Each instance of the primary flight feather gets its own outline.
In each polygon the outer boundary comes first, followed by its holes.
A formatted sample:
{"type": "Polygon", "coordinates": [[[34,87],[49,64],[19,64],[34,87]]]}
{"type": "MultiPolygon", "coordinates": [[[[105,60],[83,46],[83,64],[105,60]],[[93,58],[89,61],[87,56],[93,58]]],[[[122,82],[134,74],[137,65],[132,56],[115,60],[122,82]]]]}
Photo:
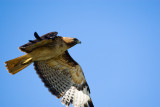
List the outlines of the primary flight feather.
{"type": "Polygon", "coordinates": [[[26,44],[18,48],[22,51],[27,53],[26,54],[17,58],[7,61],[5,63],[8,70],[10,74],[15,74],[23,69],[29,65],[33,62],[34,64],[35,69],[37,73],[51,93],[57,97],[57,98],[61,98],[62,96],[61,102],[68,107],[71,103],[74,107],[94,107],[90,95],[90,90],[88,85],[85,79],[82,69],[78,63],[69,55],[68,50],[70,48],[81,42],[78,39],[74,38],[65,37],[57,36],[58,32],[51,32],[39,37],[39,36],[35,31],[34,35],[36,39],[34,40],[29,40],[29,43],[26,44]]]}

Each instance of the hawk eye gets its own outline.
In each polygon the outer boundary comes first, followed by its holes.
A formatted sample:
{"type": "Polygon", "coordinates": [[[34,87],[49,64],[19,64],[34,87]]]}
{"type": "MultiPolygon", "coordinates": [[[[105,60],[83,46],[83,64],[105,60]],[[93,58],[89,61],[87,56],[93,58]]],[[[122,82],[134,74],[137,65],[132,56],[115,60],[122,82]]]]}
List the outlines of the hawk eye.
{"type": "Polygon", "coordinates": [[[74,42],[80,41],[76,38],[74,38],[74,42]]]}

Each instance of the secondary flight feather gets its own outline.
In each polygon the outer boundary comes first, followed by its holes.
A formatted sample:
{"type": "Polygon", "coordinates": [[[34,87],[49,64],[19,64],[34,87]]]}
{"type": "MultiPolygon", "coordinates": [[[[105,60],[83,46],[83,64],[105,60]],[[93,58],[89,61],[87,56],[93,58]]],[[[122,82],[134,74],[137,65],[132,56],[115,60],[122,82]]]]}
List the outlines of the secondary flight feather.
{"type": "Polygon", "coordinates": [[[35,70],[50,92],[58,98],[62,98],[61,100],[62,104],[66,105],[67,107],[71,104],[75,107],[94,107],[90,95],[90,90],[88,85],[85,79],[81,66],[72,58],[68,52],[68,49],[76,45],[77,44],[81,43],[78,39],[74,38],[57,36],[58,32],[51,32],[44,35],[40,37],[35,31],[34,35],[36,39],[34,40],[29,40],[29,43],[25,44],[18,48],[27,54],[24,55],[19,57],[5,62],[7,69],[11,74],[15,74],[31,64],[32,63],[34,63],[35,70]]]}

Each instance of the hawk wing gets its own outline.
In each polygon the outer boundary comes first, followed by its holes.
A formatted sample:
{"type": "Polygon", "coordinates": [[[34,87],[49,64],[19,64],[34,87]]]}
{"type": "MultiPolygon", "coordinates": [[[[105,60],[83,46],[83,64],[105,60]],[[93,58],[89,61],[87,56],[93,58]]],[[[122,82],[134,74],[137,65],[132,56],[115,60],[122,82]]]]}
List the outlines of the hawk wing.
{"type": "Polygon", "coordinates": [[[58,33],[59,32],[51,32],[44,35],[40,37],[39,36],[35,31],[34,35],[36,39],[34,40],[29,40],[29,42],[19,47],[20,50],[24,52],[28,53],[37,48],[43,46],[47,44],[52,43],[52,41],[56,36],[58,33]]]}
{"type": "Polygon", "coordinates": [[[61,102],[67,106],[68,106],[72,103],[74,107],[94,107],[90,97],[90,90],[88,85],[86,81],[82,70],[79,64],[75,61],[72,58],[69,54],[68,51],[65,51],[65,53],[61,55],[57,58],[47,60],[43,61],[38,61],[34,62],[35,69],[47,88],[48,88],[50,92],[58,98],[62,97],[61,102]]]}

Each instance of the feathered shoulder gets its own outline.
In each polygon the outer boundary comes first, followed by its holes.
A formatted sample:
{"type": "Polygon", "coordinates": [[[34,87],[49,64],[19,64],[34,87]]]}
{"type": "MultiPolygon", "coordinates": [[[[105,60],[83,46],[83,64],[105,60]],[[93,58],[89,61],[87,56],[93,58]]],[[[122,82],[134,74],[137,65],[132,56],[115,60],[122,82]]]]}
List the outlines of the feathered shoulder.
{"type": "Polygon", "coordinates": [[[20,50],[24,52],[28,53],[37,48],[43,46],[52,42],[52,40],[54,40],[58,33],[59,32],[51,32],[44,35],[40,37],[37,33],[36,31],[34,34],[34,35],[36,39],[34,40],[29,40],[29,42],[19,47],[20,50]]]}

